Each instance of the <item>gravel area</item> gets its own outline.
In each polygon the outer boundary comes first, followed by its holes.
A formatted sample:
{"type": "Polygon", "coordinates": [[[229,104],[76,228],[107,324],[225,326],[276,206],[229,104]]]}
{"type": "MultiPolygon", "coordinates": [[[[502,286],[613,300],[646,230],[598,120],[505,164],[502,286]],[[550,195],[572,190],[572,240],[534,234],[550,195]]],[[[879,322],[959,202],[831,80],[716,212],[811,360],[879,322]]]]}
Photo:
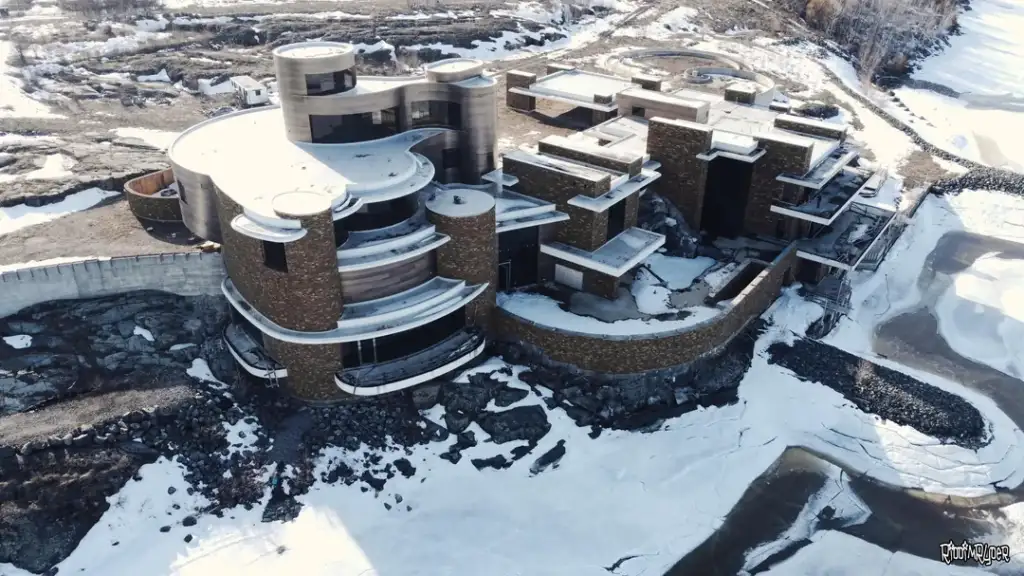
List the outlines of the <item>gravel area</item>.
{"type": "Polygon", "coordinates": [[[985,444],[987,437],[987,427],[979,411],[971,404],[959,396],[920,381],[900,372],[880,366],[831,346],[807,339],[798,339],[793,346],[777,343],[769,346],[770,363],[779,365],[794,372],[801,379],[822,384],[840,393],[864,412],[874,414],[898,424],[912,427],[922,433],[963,447],[975,449],[985,444]]]}

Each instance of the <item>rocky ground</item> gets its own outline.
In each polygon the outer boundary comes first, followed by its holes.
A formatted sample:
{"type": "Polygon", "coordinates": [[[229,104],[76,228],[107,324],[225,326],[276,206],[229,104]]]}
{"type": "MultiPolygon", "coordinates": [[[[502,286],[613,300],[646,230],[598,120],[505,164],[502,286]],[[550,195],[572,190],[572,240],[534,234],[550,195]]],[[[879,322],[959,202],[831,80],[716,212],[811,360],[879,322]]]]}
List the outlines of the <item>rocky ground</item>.
{"type": "Polygon", "coordinates": [[[915,379],[903,373],[880,366],[826,344],[801,338],[790,345],[776,343],[769,347],[770,362],[791,370],[800,378],[821,383],[837,391],[863,411],[900,424],[909,426],[930,436],[965,447],[975,449],[987,443],[988,429],[978,409],[961,397],[915,379]]]}

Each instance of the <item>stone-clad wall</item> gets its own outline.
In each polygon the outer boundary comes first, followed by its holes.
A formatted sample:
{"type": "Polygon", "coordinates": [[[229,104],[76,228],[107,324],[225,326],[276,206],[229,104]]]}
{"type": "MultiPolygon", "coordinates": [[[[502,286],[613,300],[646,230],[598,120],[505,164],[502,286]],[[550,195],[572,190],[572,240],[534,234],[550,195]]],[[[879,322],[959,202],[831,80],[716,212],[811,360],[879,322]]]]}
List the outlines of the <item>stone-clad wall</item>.
{"type": "Polygon", "coordinates": [[[264,344],[268,353],[287,367],[288,375],[285,384],[286,392],[303,401],[313,403],[335,403],[352,397],[338,388],[335,382],[335,374],[342,368],[342,344],[311,345],[283,342],[264,335],[264,344]]]}
{"type": "Polygon", "coordinates": [[[785,191],[785,184],[775,179],[782,173],[803,174],[810,168],[812,146],[806,146],[781,139],[776,139],[766,135],[757,136],[760,146],[766,153],[753,165],[750,190],[744,216],[744,230],[748,233],[775,236],[778,229],[778,221],[790,219],[773,213],[769,210],[773,202],[782,198],[785,191]]]}
{"type": "Polygon", "coordinates": [[[556,240],[583,250],[592,251],[603,244],[607,226],[607,213],[597,213],[569,205],[568,200],[580,194],[590,197],[596,197],[610,190],[610,175],[596,181],[544,168],[505,157],[503,169],[506,173],[516,176],[519,180],[517,188],[521,193],[554,203],[558,209],[570,215],[570,220],[557,226],[556,240]]]}
{"type": "MultiPolygon", "coordinates": [[[[322,331],[335,328],[342,310],[342,291],[331,217],[329,211],[300,221],[308,231],[302,239],[284,244],[288,272],[280,272],[264,265],[263,242],[235,232],[229,224],[222,226],[223,243],[222,248],[228,273],[239,292],[248,303],[275,323],[285,328],[303,331],[322,331]]],[[[221,222],[229,223],[242,209],[224,194],[218,193],[218,208],[221,222]]]]}
{"type": "Polygon", "coordinates": [[[439,276],[464,280],[470,284],[488,283],[486,291],[467,305],[467,319],[470,325],[479,326],[488,329],[492,320],[498,282],[497,273],[498,255],[495,210],[493,206],[488,210],[478,215],[463,217],[452,217],[440,214],[428,209],[427,216],[438,232],[450,236],[451,240],[436,250],[437,272],[439,276]]]}
{"type": "Polygon", "coordinates": [[[720,348],[765,310],[776,299],[796,260],[796,247],[792,244],[749,284],[733,301],[732,307],[722,315],[679,331],[657,335],[645,335],[617,337],[578,333],[542,326],[499,309],[496,315],[496,332],[501,339],[512,342],[518,342],[540,349],[550,360],[575,366],[584,370],[620,374],[632,374],[686,364],[720,348]]]}
{"type": "Polygon", "coordinates": [[[517,70],[511,70],[506,73],[506,103],[507,107],[524,111],[533,111],[536,107],[536,97],[513,93],[508,89],[515,88],[527,88],[537,80],[537,75],[535,74],[517,70]]]}
{"type": "Polygon", "coordinates": [[[775,118],[774,125],[779,128],[810,135],[844,141],[847,133],[846,126],[822,122],[814,122],[798,117],[788,117],[785,115],[780,115],[775,118]]]}
{"type": "MultiPolygon", "coordinates": [[[[338,270],[332,218],[330,210],[298,219],[307,232],[303,238],[284,244],[288,272],[275,271],[264,264],[263,242],[235,232],[228,223],[241,212],[240,206],[218,191],[218,214],[222,224],[223,250],[225,265],[236,288],[249,304],[275,323],[285,328],[310,332],[331,330],[336,327],[343,306],[341,280],[338,270]]],[[[345,396],[336,386],[332,375],[341,369],[340,346],[315,346],[278,342],[264,335],[264,343],[273,358],[285,366],[289,373],[286,383],[289,393],[304,400],[322,402],[339,400],[345,396]]]]}
{"type": "Polygon", "coordinates": [[[707,174],[707,163],[696,158],[697,155],[710,150],[712,143],[712,129],[708,126],[693,123],[654,118],[649,121],[648,149],[651,159],[661,163],[661,176],[653,185],[654,190],[671,202],[680,210],[689,226],[696,230],[700,228],[707,174]]]}
{"type": "Polygon", "coordinates": [[[633,193],[625,199],[625,228],[628,229],[636,226],[638,221],[638,214],[640,194],[638,193],[633,193]]]}
{"type": "Polygon", "coordinates": [[[639,175],[644,159],[640,156],[628,160],[612,157],[613,151],[604,154],[571,147],[571,143],[551,138],[547,138],[537,143],[539,152],[608,169],[626,173],[631,177],[639,175]]]}
{"type": "Polygon", "coordinates": [[[124,188],[129,207],[137,218],[158,222],[182,222],[182,214],[178,196],[176,195],[166,197],[153,195],[174,182],[174,176],[171,168],[135,178],[125,183],[124,188]]]}

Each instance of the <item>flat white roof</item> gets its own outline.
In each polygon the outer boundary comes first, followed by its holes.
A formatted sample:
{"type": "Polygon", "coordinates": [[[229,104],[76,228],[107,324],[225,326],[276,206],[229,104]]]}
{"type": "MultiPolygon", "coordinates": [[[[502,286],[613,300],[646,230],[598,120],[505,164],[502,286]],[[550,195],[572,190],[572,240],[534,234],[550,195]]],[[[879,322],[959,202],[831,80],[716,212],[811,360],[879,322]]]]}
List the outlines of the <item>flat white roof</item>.
{"type": "Polygon", "coordinates": [[[351,44],[336,42],[331,42],[323,41],[321,42],[303,42],[282,46],[274,50],[275,54],[292,58],[319,58],[349,53],[354,52],[354,48],[351,44]]]}
{"type": "Polygon", "coordinates": [[[558,96],[572,100],[587,102],[592,102],[595,95],[614,95],[632,86],[631,80],[612,76],[574,69],[557,72],[541,78],[529,87],[530,91],[554,96],[558,96]]]}
{"type": "Polygon", "coordinates": [[[593,252],[589,252],[558,242],[540,244],[540,251],[545,254],[609,276],[620,277],[637,265],[663,245],[665,241],[664,235],[633,227],[624,231],[610,240],[593,252]]]}
{"type": "Polygon", "coordinates": [[[493,197],[485,192],[469,188],[449,188],[437,190],[431,193],[426,202],[427,209],[439,215],[454,218],[459,218],[479,216],[495,208],[495,201],[493,197]]]}
{"type": "Polygon", "coordinates": [[[250,217],[272,224],[283,221],[274,210],[277,196],[297,192],[325,195],[331,206],[340,206],[350,195],[368,202],[387,200],[417,191],[433,179],[434,167],[427,159],[408,150],[416,143],[445,130],[440,128],[428,128],[410,131],[380,140],[347,144],[313,144],[292,142],[286,137],[281,109],[275,106],[233,113],[203,122],[186,131],[173,142],[168,152],[172,161],[185,169],[210,176],[219,189],[241,206],[250,217]]]}
{"type": "Polygon", "coordinates": [[[483,63],[479,60],[468,58],[452,58],[426,65],[426,69],[437,72],[448,73],[460,72],[473,69],[483,63]]]}

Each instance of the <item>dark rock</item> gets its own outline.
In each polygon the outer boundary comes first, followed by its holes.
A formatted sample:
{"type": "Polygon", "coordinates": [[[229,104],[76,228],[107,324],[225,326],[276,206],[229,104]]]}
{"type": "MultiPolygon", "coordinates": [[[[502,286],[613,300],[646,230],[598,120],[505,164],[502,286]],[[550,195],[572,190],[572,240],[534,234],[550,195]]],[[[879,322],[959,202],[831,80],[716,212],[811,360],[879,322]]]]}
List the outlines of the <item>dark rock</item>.
{"type": "Polygon", "coordinates": [[[481,459],[474,459],[470,462],[479,470],[486,468],[492,468],[498,470],[507,468],[511,466],[513,462],[506,459],[504,455],[497,455],[492,457],[481,459]]]}
{"type": "Polygon", "coordinates": [[[441,383],[431,382],[417,387],[412,390],[411,395],[414,406],[419,410],[424,410],[432,407],[438,403],[441,390],[441,383]]]}
{"type": "Polygon", "coordinates": [[[452,463],[452,464],[456,464],[460,461],[462,457],[461,452],[453,449],[441,454],[439,457],[452,463]]]}
{"type": "Polygon", "coordinates": [[[0,445],[0,461],[16,457],[17,451],[13,446],[0,445]]]}
{"type": "Polygon", "coordinates": [[[360,478],[364,482],[376,491],[381,491],[384,487],[386,483],[386,479],[378,478],[374,477],[369,471],[364,471],[360,478]]]}
{"type": "Polygon", "coordinates": [[[411,477],[415,475],[416,469],[407,458],[401,458],[394,461],[394,465],[403,476],[407,478],[411,477]]]}
{"type": "Polygon", "coordinates": [[[172,486],[167,488],[167,494],[172,495],[176,493],[177,492],[177,488],[172,486]]]}
{"type": "Polygon", "coordinates": [[[462,450],[476,446],[477,442],[474,431],[465,431],[457,435],[456,443],[453,446],[459,450],[462,450]]]}
{"type": "Polygon", "coordinates": [[[386,510],[390,511],[392,508],[391,504],[390,504],[386,502],[385,501],[384,506],[386,509],[386,510]]]}
{"type": "Polygon", "coordinates": [[[163,526],[159,529],[160,532],[165,533],[169,532],[171,530],[171,526],[167,525],[163,526]]]}
{"type": "Polygon", "coordinates": [[[484,413],[478,420],[479,425],[491,438],[494,442],[500,444],[511,441],[520,440],[537,441],[545,435],[551,427],[542,408],[538,406],[515,407],[499,413],[484,413]]]}
{"type": "Polygon", "coordinates": [[[451,433],[462,433],[472,422],[471,416],[457,409],[447,409],[444,416],[446,429],[451,433]]]}
{"type": "Polygon", "coordinates": [[[552,466],[557,467],[558,463],[566,452],[565,444],[564,440],[559,440],[556,445],[543,454],[535,461],[531,467],[531,474],[537,474],[552,466]]]}
{"type": "Polygon", "coordinates": [[[189,527],[197,525],[197,519],[193,516],[190,515],[185,517],[182,521],[182,526],[189,527]]]}
{"type": "Polygon", "coordinates": [[[191,534],[187,534],[183,539],[183,540],[185,543],[189,543],[193,540],[193,536],[191,534]]]}
{"type": "Polygon", "coordinates": [[[529,392],[526,390],[515,388],[511,388],[506,386],[496,391],[494,399],[496,405],[503,408],[508,407],[522,400],[528,396],[529,392]]]}

